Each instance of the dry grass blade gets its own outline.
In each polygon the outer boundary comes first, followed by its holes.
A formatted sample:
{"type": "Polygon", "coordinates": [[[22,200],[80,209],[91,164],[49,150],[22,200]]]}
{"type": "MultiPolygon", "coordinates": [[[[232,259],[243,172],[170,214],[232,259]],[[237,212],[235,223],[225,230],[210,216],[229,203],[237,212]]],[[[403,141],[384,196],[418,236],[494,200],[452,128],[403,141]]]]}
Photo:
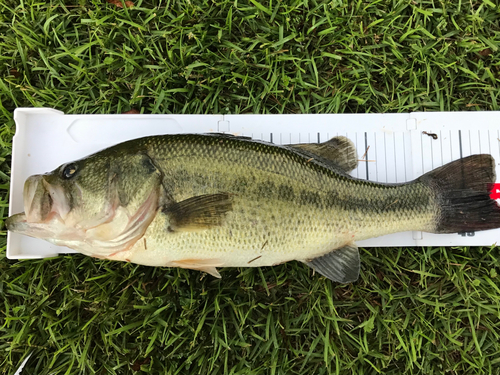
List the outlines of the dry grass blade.
{"type": "Polygon", "coordinates": [[[120,8],[124,8],[124,6],[128,8],[130,8],[134,6],[134,3],[131,1],[123,1],[122,3],[122,0],[106,0],[107,2],[116,6],[120,8]]]}

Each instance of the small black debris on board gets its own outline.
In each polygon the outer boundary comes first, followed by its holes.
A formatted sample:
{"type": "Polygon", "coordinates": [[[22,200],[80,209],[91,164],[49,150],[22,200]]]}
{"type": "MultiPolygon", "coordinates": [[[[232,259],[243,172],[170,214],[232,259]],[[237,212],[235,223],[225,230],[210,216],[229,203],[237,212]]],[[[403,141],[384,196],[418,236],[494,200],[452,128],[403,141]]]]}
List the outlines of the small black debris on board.
{"type": "Polygon", "coordinates": [[[438,135],[437,134],[424,131],[421,133],[427,135],[431,137],[435,140],[439,139],[438,138],[438,135]]]}

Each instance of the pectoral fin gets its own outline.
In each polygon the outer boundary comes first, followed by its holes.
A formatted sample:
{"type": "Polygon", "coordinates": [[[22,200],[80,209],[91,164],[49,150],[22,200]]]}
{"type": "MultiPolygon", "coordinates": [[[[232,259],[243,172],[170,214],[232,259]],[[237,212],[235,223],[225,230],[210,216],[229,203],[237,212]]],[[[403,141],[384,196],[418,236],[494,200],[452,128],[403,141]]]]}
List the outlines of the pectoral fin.
{"type": "Polygon", "coordinates": [[[339,168],[347,174],[357,167],[358,161],[356,148],[351,140],[343,136],[337,136],[325,142],[321,143],[295,144],[289,146],[297,149],[306,151],[310,153],[318,156],[327,162],[339,168]]]}
{"type": "Polygon", "coordinates": [[[221,276],[215,267],[219,267],[223,266],[223,262],[219,259],[182,259],[184,260],[172,261],[169,266],[195,270],[202,271],[207,273],[217,278],[221,278],[221,276]]]}
{"type": "Polygon", "coordinates": [[[168,204],[162,211],[163,213],[170,216],[170,231],[195,231],[208,229],[222,225],[225,215],[232,210],[232,200],[229,194],[224,193],[215,194],[196,196],[177,203],[168,204]]]}
{"type": "Polygon", "coordinates": [[[358,247],[354,244],[350,244],[319,257],[318,257],[306,262],[306,264],[317,272],[333,281],[343,283],[348,283],[356,281],[359,278],[360,262],[358,247]]]}

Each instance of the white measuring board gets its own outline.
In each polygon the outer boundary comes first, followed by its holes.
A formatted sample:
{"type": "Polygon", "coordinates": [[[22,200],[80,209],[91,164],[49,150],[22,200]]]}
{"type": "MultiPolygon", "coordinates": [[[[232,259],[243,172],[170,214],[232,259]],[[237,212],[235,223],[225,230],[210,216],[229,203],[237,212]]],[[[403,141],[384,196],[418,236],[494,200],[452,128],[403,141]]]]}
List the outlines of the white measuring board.
{"type": "MultiPolygon", "coordinates": [[[[30,175],[48,172],[63,164],[123,141],[149,135],[191,133],[224,132],[236,135],[242,135],[279,144],[323,142],[337,135],[347,136],[355,143],[360,161],[357,169],[352,172],[353,177],[387,183],[410,181],[427,172],[450,161],[476,153],[491,153],[497,162],[496,173],[500,177],[500,112],[442,112],[395,114],[315,114],[279,115],[68,115],[56,110],[45,108],[17,108],[14,113],[16,124],[16,134],[13,140],[13,148],[9,215],[23,211],[23,183],[30,175]],[[437,135],[436,139],[423,132],[437,135]]],[[[388,235],[359,242],[362,247],[436,246],[491,246],[500,240],[500,229],[481,232],[439,235],[418,232],[405,232],[388,235]]],[[[8,232],[7,257],[13,259],[46,257],[75,251],[53,245],[45,241],[8,232]]]]}

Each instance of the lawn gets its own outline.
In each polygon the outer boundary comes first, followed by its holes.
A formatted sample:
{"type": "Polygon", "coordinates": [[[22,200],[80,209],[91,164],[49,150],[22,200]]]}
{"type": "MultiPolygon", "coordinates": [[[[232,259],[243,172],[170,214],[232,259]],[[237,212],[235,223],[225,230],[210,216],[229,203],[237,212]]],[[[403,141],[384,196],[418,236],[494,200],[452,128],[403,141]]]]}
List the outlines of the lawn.
{"type": "Polygon", "coordinates": [[[5,258],[6,231],[3,224],[8,210],[11,143],[15,130],[12,114],[15,107],[32,106],[54,107],[67,113],[121,113],[134,110],[144,113],[366,113],[423,111],[498,110],[500,99],[500,10],[498,0],[389,1],[305,0],[210,0],[134,1],[134,7],[121,7],[103,0],[58,1],[0,0],[0,374],[12,374],[26,355],[32,353],[24,374],[316,374],[500,374],[500,248],[473,248],[361,249],[362,267],[360,280],[350,286],[333,283],[296,262],[274,267],[221,270],[222,280],[188,270],[155,268],[98,260],[76,255],[40,260],[11,261],[5,258]]]}

